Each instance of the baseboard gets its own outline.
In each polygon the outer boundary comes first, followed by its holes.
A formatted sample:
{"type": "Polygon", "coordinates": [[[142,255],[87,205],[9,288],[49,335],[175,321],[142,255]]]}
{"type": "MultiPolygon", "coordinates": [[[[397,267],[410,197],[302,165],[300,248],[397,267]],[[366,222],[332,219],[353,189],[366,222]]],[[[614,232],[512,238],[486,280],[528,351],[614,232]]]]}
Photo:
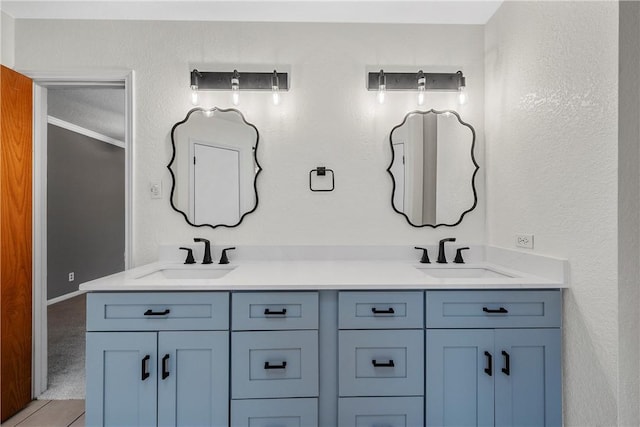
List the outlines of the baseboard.
{"type": "Polygon", "coordinates": [[[84,290],[79,290],[77,291],[71,292],[49,300],[47,300],[47,306],[64,301],[83,294],[87,292],[84,290]]]}

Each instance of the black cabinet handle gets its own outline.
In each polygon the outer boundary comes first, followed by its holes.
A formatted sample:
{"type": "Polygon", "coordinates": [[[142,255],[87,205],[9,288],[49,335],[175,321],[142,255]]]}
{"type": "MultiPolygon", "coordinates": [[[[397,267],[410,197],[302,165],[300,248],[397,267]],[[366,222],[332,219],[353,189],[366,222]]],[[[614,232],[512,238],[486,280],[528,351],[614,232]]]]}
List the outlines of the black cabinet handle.
{"type": "Polygon", "coordinates": [[[287,363],[288,362],[284,361],[279,365],[273,365],[268,362],[268,361],[264,363],[264,368],[265,370],[278,369],[286,369],[287,363]]]}
{"type": "Polygon", "coordinates": [[[505,366],[502,368],[502,372],[507,375],[510,375],[510,355],[504,350],[501,352],[504,357],[505,366]]]}
{"type": "Polygon", "coordinates": [[[171,355],[167,354],[163,357],[162,362],[162,378],[163,380],[167,378],[170,374],[169,372],[168,361],[171,355]]]}
{"type": "Polygon", "coordinates": [[[148,362],[150,359],[150,355],[147,355],[142,359],[141,364],[141,380],[143,381],[147,379],[150,375],[148,371],[148,362]]]}
{"type": "Polygon", "coordinates": [[[286,316],[287,310],[286,308],[281,309],[283,310],[277,311],[273,311],[268,308],[265,308],[264,313],[264,315],[275,315],[286,316]]]}
{"type": "Polygon", "coordinates": [[[501,307],[498,309],[490,309],[486,307],[483,307],[483,312],[488,313],[500,313],[504,314],[508,313],[508,310],[503,307],[501,307]]]}
{"type": "Polygon", "coordinates": [[[492,354],[487,351],[485,351],[484,354],[487,358],[487,366],[484,370],[484,371],[487,375],[492,376],[492,354]]]}
{"type": "Polygon", "coordinates": [[[390,360],[386,363],[376,362],[378,361],[374,359],[373,361],[372,359],[372,365],[375,367],[395,367],[394,361],[392,359],[390,360]]]}
{"type": "Polygon", "coordinates": [[[146,316],[164,316],[169,314],[170,313],[170,309],[165,309],[164,311],[160,312],[154,312],[153,310],[149,309],[143,314],[146,316]]]}
{"type": "Polygon", "coordinates": [[[372,307],[371,310],[373,314],[394,314],[395,312],[393,308],[391,307],[386,310],[382,310],[375,308],[377,307],[372,307]]]}

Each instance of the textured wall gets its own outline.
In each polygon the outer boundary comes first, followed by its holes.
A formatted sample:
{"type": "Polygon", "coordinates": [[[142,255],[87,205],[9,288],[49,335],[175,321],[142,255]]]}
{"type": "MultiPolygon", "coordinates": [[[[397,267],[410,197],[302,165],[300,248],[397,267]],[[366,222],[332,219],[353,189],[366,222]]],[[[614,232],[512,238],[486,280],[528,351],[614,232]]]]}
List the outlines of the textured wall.
{"type": "Polygon", "coordinates": [[[619,154],[618,201],[619,207],[618,218],[619,258],[618,262],[619,284],[619,373],[619,425],[640,425],[640,351],[638,336],[640,330],[640,195],[640,3],[635,1],[621,1],[620,5],[619,40],[619,154]]]}
{"type": "Polygon", "coordinates": [[[124,270],[124,162],[124,153],[123,149],[53,125],[48,125],[48,146],[47,237],[48,256],[47,261],[47,300],[78,290],[78,284],[124,270]],[[75,272],[75,282],[68,282],[68,272],[75,272]]]}
{"type": "Polygon", "coordinates": [[[487,241],[492,245],[512,247],[516,232],[534,233],[535,237],[535,252],[568,258],[571,269],[571,282],[564,299],[564,413],[566,425],[615,425],[617,421],[618,327],[617,248],[617,174],[618,2],[505,2],[486,26],[485,32],[487,199],[487,241]]]}
{"type": "MultiPolygon", "coordinates": [[[[367,65],[402,65],[434,71],[465,71],[471,101],[460,110],[463,118],[477,128],[479,163],[484,166],[483,154],[484,95],[483,26],[219,23],[195,22],[148,22],[16,20],[16,68],[22,70],[135,69],[134,266],[155,260],[159,243],[185,242],[196,236],[210,237],[215,244],[404,244],[408,245],[433,243],[442,236],[455,235],[464,243],[484,242],[484,167],[478,179],[480,205],[455,229],[415,229],[391,209],[391,180],[386,171],[391,154],[387,138],[393,126],[401,122],[405,114],[417,107],[414,93],[390,93],[386,105],[378,106],[374,93],[365,91],[365,73],[367,65]],[[170,157],[169,129],[191,109],[188,71],[193,63],[231,64],[227,69],[255,64],[290,64],[292,90],[282,96],[282,106],[272,107],[269,94],[242,93],[240,109],[260,131],[259,160],[264,169],[258,183],[260,201],[257,211],[247,217],[238,229],[192,229],[170,207],[166,196],[171,186],[166,166],[170,157]],[[312,193],[308,188],[308,171],[320,165],[335,169],[336,189],[333,193],[312,193]],[[147,193],[150,180],[162,179],[166,198],[152,201],[147,193]]],[[[457,107],[453,93],[428,94],[427,108],[457,107]]],[[[229,93],[209,93],[203,97],[205,106],[230,107],[229,93]]]]}
{"type": "Polygon", "coordinates": [[[0,11],[0,62],[11,69],[14,65],[14,44],[15,20],[10,16],[0,11]]]}

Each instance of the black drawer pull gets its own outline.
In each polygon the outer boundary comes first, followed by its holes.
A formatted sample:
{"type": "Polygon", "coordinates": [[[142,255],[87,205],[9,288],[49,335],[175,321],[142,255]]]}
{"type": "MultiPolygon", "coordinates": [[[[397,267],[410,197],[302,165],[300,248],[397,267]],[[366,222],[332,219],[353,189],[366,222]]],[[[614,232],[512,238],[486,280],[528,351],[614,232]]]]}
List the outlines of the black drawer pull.
{"type": "Polygon", "coordinates": [[[504,350],[501,352],[504,357],[505,366],[502,368],[502,372],[507,375],[509,376],[510,374],[510,355],[504,350]]]}
{"type": "Polygon", "coordinates": [[[487,366],[484,370],[484,371],[487,375],[492,376],[492,354],[487,351],[485,351],[484,354],[487,358],[487,366]]]}
{"type": "Polygon", "coordinates": [[[268,308],[265,308],[264,313],[264,315],[275,315],[286,316],[287,310],[286,308],[281,309],[283,310],[277,311],[273,311],[268,308]]]}
{"type": "Polygon", "coordinates": [[[168,363],[167,363],[170,356],[171,355],[167,354],[163,357],[162,362],[162,378],[163,380],[167,378],[170,374],[169,372],[168,363]]]}
{"type": "Polygon", "coordinates": [[[490,309],[486,307],[483,307],[483,312],[488,313],[500,313],[504,314],[508,313],[508,310],[503,307],[501,307],[498,309],[490,309]]]}
{"type": "Polygon", "coordinates": [[[374,359],[373,361],[372,359],[372,365],[375,367],[395,367],[394,361],[392,359],[385,363],[377,362],[378,361],[374,359]]]}
{"type": "Polygon", "coordinates": [[[287,363],[288,362],[284,361],[279,365],[273,365],[269,363],[271,362],[266,361],[264,364],[264,368],[265,370],[280,369],[286,369],[287,363]]]}
{"type": "Polygon", "coordinates": [[[160,312],[154,312],[153,310],[149,309],[143,314],[146,316],[164,316],[169,314],[170,313],[170,309],[165,309],[164,311],[160,312]]]}
{"type": "Polygon", "coordinates": [[[150,375],[148,371],[148,362],[150,359],[150,355],[147,355],[142,359],[141,364],[141,380],[143,381],[147,379],[150,375]]]}
{"type": "Polygon", "coordinates": [[[391,307],[386,310],[382,310],[375,308],[377,307],[372,307],[371,310],[373,314],[394,314],[395,312],[395,310],[391,307]]]}

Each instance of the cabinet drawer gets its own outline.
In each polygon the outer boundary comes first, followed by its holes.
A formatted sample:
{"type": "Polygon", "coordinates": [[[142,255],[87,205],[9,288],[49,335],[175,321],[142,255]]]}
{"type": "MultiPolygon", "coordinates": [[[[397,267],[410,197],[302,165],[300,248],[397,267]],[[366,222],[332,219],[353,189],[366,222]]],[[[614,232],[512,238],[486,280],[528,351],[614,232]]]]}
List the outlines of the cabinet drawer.
{"type": "Polygon", "coordinates": [[[143,293],[127,292],[121,293],[88,293],[87,298],[87,331],[94,331],[196,330],[228,330],[229,322],[229,292],[147,292],[143,293]]]}
{"type": "Polygon", "coordinates": [[[301,329],[318,329],[318,292],[250,292],[246,293],[232,293],[232,330],[278,330],[301,329]]]}
{"type": "Polygon", "coordinates": [[[339,292],[339,329],[399,329],[422,328],[424,324],[423,307],[423,292],[339,292]]]}
{"type": "Polygon", "coordinates": [[[232,332],[231,370],[232,374],[232,398],[305,397],[318,397],[318,331],[276,331],[274,332],[232,332]]]}
{"type": "Polygon", "coordinates": [[[405,330],[401,331],[339,331],[339,396],[419,396],[424,394],[424,335],[423,330],[405,330]]]}
{"type": "Polygon", "coordinates": [[[426,296],[426,320],[427,328],[497,328],[542,327],[561,327],[561,294],[559,290],[544,291],[427,291],[426,296]]]}
{"type": "Polygon", "coordinates": [[[239,400],[233,400],[231,403],[231,425],[234,427],[318,427],[318,406],[317,399],[313,398],[303,398],[301,399],[273,399],[263,400],[259,399],[239,400]]]}
{"type": "Polygon", "coordinates": [[[390,397],[380,398],[371,397],[367,398],[339,398],[338,423],[338,427],[420,427],[424,426],[423,405],[424,405],[422,397],[390,397]]]}

